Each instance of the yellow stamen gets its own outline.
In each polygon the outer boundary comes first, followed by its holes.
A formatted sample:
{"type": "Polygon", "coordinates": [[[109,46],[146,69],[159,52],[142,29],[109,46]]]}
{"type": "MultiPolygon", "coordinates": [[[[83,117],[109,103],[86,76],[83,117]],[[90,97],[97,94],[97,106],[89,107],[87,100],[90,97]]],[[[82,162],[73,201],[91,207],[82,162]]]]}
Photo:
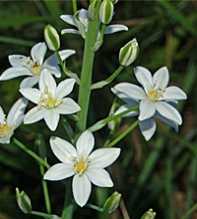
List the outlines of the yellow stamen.
{"type": "Polygon", "coordinates": [[[47,88],[44,94],[43,94],[40,101],[40,105],[48,109],[54,108],[61,104],[62,102],[62,100],[60,100],[54,97],[53,96],[50,92],[49,93],[47,88]]]}
{"type": "Polygon", "coordinates": [[[39,76],[41,71],[41,66],[39,64],[35,63],[34,63],[31,68],[32,69],[32,73],[36,76],[39,76]]]}
{"type": "Polygon", "coordinates": [[[147,94],[148,98],[152,101],[158,101],[161,96],[162,98],[162,91],[154,89],[150,89],[152,90],[149,90],[147,94]]]}
{"type": "Polygon", "coordinates": [[[0,138],[6,137],[10,132],[12,128],[6,123],[2,123],[1,125],[0,123],[0,138]]]}
{"type": "Polygon", "coordinates": [[[88,165],[87,161],[82,158],[78,160],[77,160],[74,165],[74,171],[78,174],[82,174],[87,170],[88,166],[88,165]]]}

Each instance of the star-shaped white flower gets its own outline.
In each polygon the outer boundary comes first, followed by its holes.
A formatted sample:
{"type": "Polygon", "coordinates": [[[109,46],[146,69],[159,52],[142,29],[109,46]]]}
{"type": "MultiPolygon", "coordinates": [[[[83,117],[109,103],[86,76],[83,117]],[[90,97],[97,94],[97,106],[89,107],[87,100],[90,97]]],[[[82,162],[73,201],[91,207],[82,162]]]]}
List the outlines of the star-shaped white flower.
{"type": "Polygon", "coordinates": [[[0,109],[0,143],[4,144],[8,144],[10,143],[10,139],[14,133],[14,130],[23,122],[24,116],[24,112],[26,108],[27,104],[27,101],[23,98],[21,98],[13,105],[9,112],[7,116],[7,119],[2,108],[1,106],[0,109]]]}
{"type": "Polygon", "coordinates": [[[137,66],[134,71],[136,77],[138,81],[143,87],[143,88],[133,84],[125,82],[117,84],[111,91],[121,98],[126,104],[123,108],[127,109],[135,103],[139,103],[139,114],[140,128],[146,140],[149,140],[155,132],[156,128],[155,118],[158,118],[162,121],[174,128],[178,130],[178,126],[182,124],[182,118],[180,114],[174,106],[177,101],[186,99],[187,97],[184,91],[179,88],[175,86],[168,86],[169,80],[169,73],[166,67],[161,68],[152,76],[149,70],[143,67],[137,66]]]}
{"type": "MultiPolygon", "coordinates": [[[[8,57],[10,63],[12,67],[11,67],[4,71],[0,77],[0,81],[10,80],[11,79],[22,76],[26,76],[28,77],[22,80],[20,87],[23,88],[32,87],[36,84],[38,83],[40,75],[43,69],[46,69],[50,71],[54,76],[59,77],[61,76],[61,72],[59,68],[57,59],[55,55],[53,55],[49,57],[44,61],[45,53],[46,55],[47,48],[46,44],[44,42],[40,42],[33,46],[31,50],[31,54],[30,56],[18,55],[11,55],[8,57]]],[[[63,61],[73,54],[75,54],[75,50],[63,50],[59,52],[59,53],[63,61]]]]}
{"type": "Polygon", "coordinates": [[[58,137],[52,137],[50,140],[51,149],[55,155],[61,162],[53,166],[45,173],[44,178],[46,180],[50,180],[55,181],[65,179],[69,177],[73,176],[72,187],[74,198],[77,204],[82,207],[86,204],[90,196],[91,192],[91,183],[97,186],[102,187],[112,187],[113,183],[109,174],[104,168],[112,164],[118,157],[120,153],[120,148],[106,148],[98,149],[92,152],[94,147],[95,141],[93,134],[88,131],[86,131],[81,134],[76,143],[76,148],[71,144],[65,140],[58,137]]]}
{"type": "Polygon", "coordinates": [[[69,95],[72,91],[75,83],[75,79],[67,79],[59,83],[58,87],[54,79],[48,70],[44,69],[41,74],[39,82],[39,89],[33,88],[21,88],[20,91],[23,96],[29,100],[37,105],[26,114],[24,120],[24,124],[29,124],[34,123],[43,119],[44,119],[49,129],[53,131],[57,128],[60,117],[60,114],[66,115],[75,113],[79,111],[80,109],[79,105],[75,101],[68,97],[65,96],[69,95]]]}
{"type": "MultiPolygon", "coordinates": [[[[70,15],[61,15],[60,18],[65,22],[77,28],[78,29],[64,29],[60,32],[63,34],[70,33],[74,34],[78,34],[80,35],[85,39],[88,28],[88,24],[89,20],[88,10],[84,9],[80,9],[79,12],[78,10],[74,16],[70,15]]],[[[128,31],[128,29],[125,25],[113,24],[115,25],[110,25],[106,27],[105,32],[105,34],[112,34],[121,31],[128,31]]],[[[98,36],[99,38],[99,35],[98,36]]]]}

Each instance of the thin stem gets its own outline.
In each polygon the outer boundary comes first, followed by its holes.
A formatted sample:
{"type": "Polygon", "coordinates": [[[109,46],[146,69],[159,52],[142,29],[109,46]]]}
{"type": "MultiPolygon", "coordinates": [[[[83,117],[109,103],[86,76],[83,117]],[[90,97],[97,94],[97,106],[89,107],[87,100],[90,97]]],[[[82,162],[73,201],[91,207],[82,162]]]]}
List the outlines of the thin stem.
{"type": "Polygon", "coordinates": [[[197,203],[195,203],[192,208],[191,208],[184,214],[186,215],[182,215],[184,216],[180,219],[187,219],[191,214],[197,210],[197,203]]]}
{"type": "Polygon", "coordinates": [[[72,0],[73,14],[75,14],[77,10],[77,0],[72,0]]]}
{"type": "Polygon", "coordinates": [[[103,212],[104,210],[104,209],[98,206],[92,204],[88,204],[87,207],[88,207],[99,212],[103,212]]]}
{"type": "Polygon", "coordinates": [[[131,219],[128,213],[124,200],[123,199],[120,203],[120,208],[124,219],[131,219]]]}
{"type": "Polygon", "coordinates": [[[99,89],[104,87],[108,85],[121,73],[124,68],[123,66],[119,66],[114,72],[112,75],[111,75],[106,79],[93,84],[91,87],[92,90],[99,89]]]}
{"type": "Polygon", "coordinates": [[[40,157],[34,152],[27,148],[25,145],[15,138],[13,140],[14,144],[24,151],[26,153],[36,160],[38,163],[47,168],[49,168],[49,166],[47,162],[40,157]]]}
{"type": "MultiPolygon", "coordinates": [[[[44,196],[46,209],[49,214],[51,213],[51,206],[49,194],[47,182],[46,181],[42,179],[42,184],[44,196]]],[[[40,167],[40,171],[42,176],[43,176],[45,171],[43,166],[41,164],[40,167]]]]}
{"type": "Polygon", "coordinates": [[[99,25],[98,12],[100,4],[97,4],[97,5],[95,9],[96,14],[94,19],[90,19],[89,21],[88,28],[88,32],[86,33],[85,44],[82,67],[80,85],[79,93],[78,102],[81,108],[81,110],[79,113],[79,119],[78,126],[81,131],[85,130],[86,128],[87,122],[87,118],[89,106],[89,102],[91,93],[91,85],[93,68],[95,53],[95,45],[97,38],[98,31],[99,25]]]}
{"type": "Polygon", "coordinates": [[[138,125],[138,121],[135,122],[125,130],[121,133],[112,141],[111,142],[110,144],[106,145],[106,147],[113,147],[115,145],[124,138],[138,125]]]}
{"type": "Polygon", "coordinates": [[[44,217],[45,218],[49,218],[49,219],[53,216],[52,215],[45,213],[36,211],[32,211],[31,214],[37,216],[44,217]]]}

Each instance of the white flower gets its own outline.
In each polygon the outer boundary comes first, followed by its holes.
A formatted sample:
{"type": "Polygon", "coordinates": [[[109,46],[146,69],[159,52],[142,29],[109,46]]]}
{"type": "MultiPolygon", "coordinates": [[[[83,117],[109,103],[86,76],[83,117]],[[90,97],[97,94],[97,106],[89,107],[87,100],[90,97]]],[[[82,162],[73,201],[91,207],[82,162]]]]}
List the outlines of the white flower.
{"type": "MultiPolygon", "coordinates": [[[[89,19],[88,10],[82,9],[78,11],[77,12],[74,16],[70,15],[61,15],[60,18],[65,22],[75,27],[77,29],[64,29],[60,32],[63,34],[69,33],[76,34],[80,34],[84,39],[86,36],[86,34],[88,30],[88,25],[89,19]]],[[[123,31],[128,31],[128,29],[127,27],[123,25],[115,24],[116,25],[111,25],[107,26],[105,30],[105,34],[112,34],[116,32],[123,31]]],[[[99,35],[98,36],[99,38],[99,35]]]]}
{"type": "Polygon", "coordinates": [[[106,148],[98,149],[92,152],[95,142],[93,134],[88,131],[84,131],[78,139],[76,143],[76,148],[68,142],[58,137],[53,137],[50,139],[50,143],[52,150],[55,155],[61,162],[53,166],[45,173],[44,178],[46,180],[50,180],[55,181],[64,179],[73,176],[72,187],[74,198],[77,204],[82,207],[86,204],[90,196],[91,192],[91,183],[97,186],[102,187],[112,187],[113,183],[109,174],[104,168],[112,164],[118,157],[120,153],[120,148],[106,148]]]}
{"type": "MultiPolygon", "coordinates": [[[[48,57],[44,62],[44,58],[47,50],[46,44],[44,42],[40,42],[33,46],[31,50],[31,54],[28,58],[28,56],[20,55],[11,55],[8,57],[10,63],[12,67],[11,67],[4,71],[0,77],[0,81],[3,81],[11,79],[22,76],[28,76],[21,83],[20,87],[22,88],[31,87],[38,83],[40,75],[42,70],[45,69],[49,70],[51,73],[57,77],[61,77],[61,72],[59,68],[57,59],[55,55],[48,57]]],[[[75,51],[73,50],[63,50],[59,52],[59,53],[63,61],[67,58],[75,53],[75,51]]]]}
{"type": "Polygon", "coordinates": [[[39,89],[33,88],[24,88],[20,89],[21,94],[26,98],[37,105],[37,106],[32,109],[25,115],[24,122],[26,124],[30,124],[44,119],[49,129],[53,131],[57,128],[60,117],[60,114],[66,115],[75,113],[79,111],[80,109],[79,105],[75,101],[68,97],[65,96],[69,95],[72,91],[75,83],[75,79],[67,79],[59,83],[58,87],[54,79],[48,70],[44,69],[41,74],[39,82],[39,89]]]}
{"type": "Polygon", "coordinates": [[[23,98],[21,98],[13,105],[8,114],[7,119],[2,108],[0,106],[0,143],[4,144],[8,144],[10,143],[10,139],[14,133],[14,131],[22,122],[24,118],[24,112],[26,108],[27,104],[27,101],[23,98]]]}
{"type": "Polygon", "coordinates": [[[136,78],[143,88],[133,84],[125,82],[117,84],[113,89],[112,87],[112,91],[127,104],[123,106],[126,108],[130,107],[129,101],[139,103],[139,114],[140,128],[146,140],[149,140],[155,132],[156,128],[155,118],[157,118],[169,125],[177,130],[178,126],[182,124],[182,118],[180,114],[174,106],[177,101],[186,99],[187,97],[184,91],[179,88],[175,86],[168,86],[169,78],[169,73],[166,67],[161,68],[152,76],[149,70],[143,67],[139,66],[134,69],[136,78]]]}

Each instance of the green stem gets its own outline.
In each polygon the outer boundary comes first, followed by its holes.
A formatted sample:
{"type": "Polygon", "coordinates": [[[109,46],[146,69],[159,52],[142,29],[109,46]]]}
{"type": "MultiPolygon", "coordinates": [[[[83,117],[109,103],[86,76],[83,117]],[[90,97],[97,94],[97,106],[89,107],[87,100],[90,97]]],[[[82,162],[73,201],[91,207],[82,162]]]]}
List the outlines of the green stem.
{"type": "Polygon", "coordinates": [[[197,210],[197,203],[195,203],[192,208],[191,208],[187,211],[185,215],[182,215],[184,216],[180,219],[187,219],[191,214],[197,210]]]}
{"type": "MultiPolygon", "coordinates": [[[[42,184],[44,196],[46,209],[47,211],[47,213],[51,214],[51,206],[49,194],[47,182],[46,181],[42,179],[42,184]]],[[[40,167],[40,171],[42,176],[43,176],[45,171],[43,166],[41,164],[40,167]]]]}
{"type": "Polygon", "coordinates": [[[106,145],[106,147],[113,147],[115,145],[124,138],[135,128],[136,128],[137,124],[138,126],[138,121],[135,122],[125,130],[121,133],[112,141],[111,142],[110,144],[106,145]]]}
{"type": "Polygon", "coordinates": [[[52,217],[52,215],[45,213],[36,211],[32,211],[31,214],[37,216],[44,217],[46,219],[46,218],[51,219],[52,217]]]}
{"type": "Polygon", "coordinates": [[[111,83],[122,71],[124,68],[123,66],[119,66],[114,72],[112,75],[111,75],[106,79],[93,84],[91,87],[92,90],[99,89],[104,87],[111,83]]]}
{"type": "Polygon", "coordinates": [[[26,153],[36,160],[38,163],[47,168],[49,168],[49,166],[47,162],[41,158],[34,152],[27,148],[25,145],[15,138],[13,140],[14,144],[24,151],[26,153]]]}
{"type": "Polygon", "coordinates": [[[93,68],[95,53],[95,44],[97,39],[98,29],[99,25],[98,12],[100,4],[97,4],[96,10],[94,11],[98,13],[95,16],[95,19],[91,20],[90,18],[88,26],[88,32],[86,33],[85,44],[82,67],[80,84],[78,102],[81,108],[81,110],[79,113],[79,119],[78,126],[81,131],[85,130],[86,128],[88,111],[89,107],[89,103],[91,91],[91,85],[93,68]]]}
{"type": "Polygon", "coordinates": [[[74,15],[77,11],[77,0],[72,0],[73,12],[74,15]]]}
{"type": "Polygon", "coordinates": [[[99,212],[103,212],[105,210],[102,208],[92,204],[88,204],[87,207],[88,207],[99,212]]]}

